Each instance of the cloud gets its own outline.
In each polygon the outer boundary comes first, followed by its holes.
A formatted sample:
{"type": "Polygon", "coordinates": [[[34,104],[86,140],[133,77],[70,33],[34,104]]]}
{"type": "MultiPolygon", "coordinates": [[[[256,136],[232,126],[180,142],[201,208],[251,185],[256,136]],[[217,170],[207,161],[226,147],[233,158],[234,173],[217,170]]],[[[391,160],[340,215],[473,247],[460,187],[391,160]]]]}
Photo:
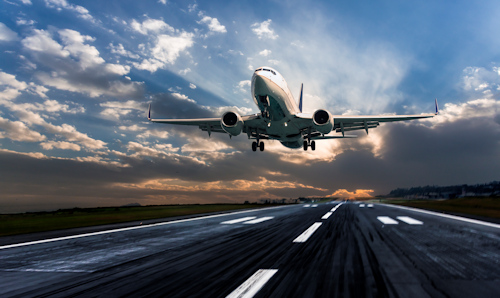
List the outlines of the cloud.
{"type": "Polygon", "coordinates": [[[261,23],[255,23],[251,25],[252,32],[253,32],[257,35],[259,39],[277,39],[279,36],[275,34],[274,30],[270,28],[270,25],[272,21],[273,20],[269,19],[268,20],[261,23]]]}
{"type": "Polygon", "coordinates": [[[248,94],[250,91],[251,81],[249,80],[243,80],[238,83],[238,89],[240,92],[248,94]]]}
{"type": "Polygon", "coordinates": [[[493,97],[500,89],[500,67],[492,67],[490,70],[482,67],[466,67],[463,71],[463,78],[462,85],[464,90],[477,95],[481,94],[486,97],[493,97]]]}
{"type": "Polygon", "coordinates": [[[137,134],[137,138],[145,139],[148,138],[152,137],[156,138],[165,139],[169,138],[169,132],[166,130],[153,129],[149,129],[138,135],[137,134]]]}
{"type": "Polygon", "coordinates": [[[76,151],[80,151],[81,149],[82,148],[78,145],[73,143],[62,141],[57,142],[55,141],[47,141],[49,142],[44,142],[40,143],[43,149],[47,150],[51,150],[55,148],[59,149],[76,151]]]}
{"type": "Polygon", "coordinates": [[[136,124],[129,126],[119,126],[119,128],[120,130],[131,131],[135,132],[142,131],[146,129],[146,127],[140,126],[139,126],[136,124]]]}
{"type": "Polygon", "coordinates": [[[100,114],[107,118],[111,118],[115,120],[119,120],[123,116],[128,115],[134,111],[139,112],[143,112],[146,117],[147,108],[145,104],[137,101],[130,100],[123,102],[115,101],[111,101],[105,102],[100,104],[100,106],[105,108],[100,114]]]}
{"type": "Polygon", "coordinates": [[[133,21],[132,19],[131,25],[132,29],[144,35],[152,34],[156,34],[160,32],[164,32],[167,31],[172,33],[175,31],[174,28],[169,25],[162,20],[156,19],[149,19],[149,18],[140,23],[134,19],[133,21]]]}
{"type": "Polygon", "coordinates": [[[110,43],[109,46],[111,53],[120,55],[126,57],[134,59],[139,59],[140,57],[140,56],[129,51],[125,50],[124,46],[120,43],[116,46],[113,45],[113,43],[110,43]]]}
{"type": "Polygon", "coordinates": [[[200,12],[199,15],[202,19],[196,23],[202,24],[206,24],[211,32],[222,33],[226,33],[227,31],[225,27],[226,26],[221,25],[217,18],[214,18],[207,16],[200,12]]]}
{"type": "Polygon", "coordinates": [[[264,56],[266,57],[272,53],[272,51],[266,49],[264,50],[260,52],[259,51],[259,55],[264,56]]]}
{"type": "Polygon", "coordinates": [[[345,189],[338,189],[338,190],[333,193],[334,194],[329,195],[329,197],[335,197],[346,198],[352,200],[354,200],[358,198],[367,198],[372,197],[372,192],[373,194],[374,190],[368,189],[358,189],[353,192],[351,192],[345,189]]]}
{"type": "Polygon", "coordinates": [[[164,68],[169,64],[174,64],[177,59],[180,55],[183,52],[194,44],[194,33],[182,32],[176,36],[174,36],[163,34],[157,36],[153,46],[148,49],[150,57],[145,59],[140,63],[133,62],[134,67],[141,70],[147,70],[152,73],[164,68]]]}
{"type": "Polygon", "coordinates": [[[49,32],[35,29],[32,35],[25,38],[22,42],[25,49],[31,52],[37,62],[52,70],[51,72],[40,71],[36,73],[37,78],[45,84],[61,90],[87,94],[91,97],[97,97],[105,95],[116,97],[141,97],[143,93],[143,87],[141,83],[133,82],[122,77],[129,72],[130,66],[106,63],[96,48],[85,43],[95,41],[91,36],[82,35],[76,31],[67,29],[59,30],[58,33],[61,40],[61,44],[54,40],[49,32]]]}
{"type": "Polygon", "coordinates": [[[191,89],[196,89],[197,87],[195,84],[191,83],[189,85],[190,90],[191,89]]]}
{"type": "Polygon", "coordinates": [[[43,126],[47,131],[47,132],[61,136],[71,142],[75,142],[88,149],[93,150],[105,149],[105,146],[107,143],[100,140],[93,139],[84,133],[78,132],[74,126],[67,124],[63,124],[59,126],[54,125],[46,122],[43,126]]]}
{"type": "Polygon", "coordinates": [[[21,82],[17,80],[15,75],[10,74],[0,71],[0,85],[4,85],[12,87],[15,89],[19,90],[23,90],[27,88],[28,86],[25,82],[21,82]]]}
{"type": "Polygon", "coordinates": [[[8,138],[15,141],[26,142],[39,142],[45,140],[46,136],[42,135],[39,133],[28,128],[23,122],[19,121],[11,121],[7,119],[0,117],[0,139],[4,138],[8,138]]]}
{"type": "Polygon", "coordinates": [[[16,32],[13,31],[4,24],[0,22],[0,42],[7,42],[14,41],[18,40],[18,36],[16,32]]]}
{"type": "MultiPolygon", "coordinates": [[[[80,18],[93,22],[95,22],[94,18],[92,17],[87,9],[81,6],[77,5],[70,4],[65,0],[45,0],[46,7],[58,9],[56,10],[61,11],[64,9],[71,11],[77,14],[80,18]]],[[[22,2],[25,4],[27,3],[22,2]]]]}

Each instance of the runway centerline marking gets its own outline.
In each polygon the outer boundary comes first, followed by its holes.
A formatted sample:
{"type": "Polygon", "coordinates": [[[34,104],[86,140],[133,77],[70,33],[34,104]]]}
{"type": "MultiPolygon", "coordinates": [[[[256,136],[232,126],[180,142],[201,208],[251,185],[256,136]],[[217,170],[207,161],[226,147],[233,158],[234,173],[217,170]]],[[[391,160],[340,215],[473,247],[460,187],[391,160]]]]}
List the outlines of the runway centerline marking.
{"type": "Polygon", "coordinates": [[[397,224],[399,223],[395,220],[387,216],[379,216],[376,218],[384,224],[397,224]]]}
{"type": "Polygon", "coordinates": [[[259,218],[252,220],[244,222],[243,224],[254,224],[269,220],[275,218],[271,216],[272,217],[265,217],[259,218]]]}
{"type": "Polygon", "coordinates": [[[342,204],[343,206],[343,203],[341,203],[331,209],[331,212],[335,212],[342,204]]]}
{"type": "Polygon", "coordinates": [[[397,219],[411,225],[422,225],[423,223],[423,222],[412,218],[407,216],[398,216],[397,219]]]}
{"type": "Polygon", "coordinates": [[[223,222],[220,223],[222,224],[233,224],[242,222],[254,219],[257,217],[253,216],[251,217],[245,217],[237,219],[225,221],[223,222]]]}
{"type": "Polygon", "coordinates": [[[153,227],[173,224],[200,220],[219,217],[232,215],[273,209],[293,206],[292,204],[287,206],[283,206],[271,207],[263,209],[257,209],[218,214],[192,218],[170,221],[157,223],[155,224],[135,226],[124,228],[115,229],[89,233],[68,236],[48,239],[34,241],[14,244],[8,245],[0,246],[0,250],[12,248],[32,245],[45,243],[66,240],[99,235],[114,233],[133,230],[153,227]]]}
{"type": "Polygon", "coordinates": [[[331,212],[327,212],[321,219],[327,220],[325,219],[327,219],[334,213],[330,211],[331,212]]]}
{"type": "Polygon", "coordinates": [[[256,272],[235,290],[229,294],[226,298],[250,298],[254,296],[272,277],[278,270],[276,269],[260,269],[256,272]]]}
{"type": "Polygon", "coordinates": [[[317,222],[312,225],[300,235],[292,241],[295,243],[301,243],[306,242],[309,238],[322,224],[321,222],[317,222]]]}

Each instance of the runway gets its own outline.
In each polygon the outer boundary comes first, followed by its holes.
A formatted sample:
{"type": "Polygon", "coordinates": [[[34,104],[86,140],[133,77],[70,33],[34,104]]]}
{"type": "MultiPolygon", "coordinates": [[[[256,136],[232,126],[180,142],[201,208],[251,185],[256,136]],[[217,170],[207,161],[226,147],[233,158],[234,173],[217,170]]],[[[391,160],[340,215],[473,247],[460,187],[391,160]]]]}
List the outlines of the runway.
{"type": "Polygon", "coordinates": [[[372,205],[347,203],[343,204],[293,205],[220,214],[147,225],[48,239],[0,247],[0,297],[130,296],[145,297],[376,297],[498,297],[500,290],[500,225],[466,221],[379,204],[372,205]]]}

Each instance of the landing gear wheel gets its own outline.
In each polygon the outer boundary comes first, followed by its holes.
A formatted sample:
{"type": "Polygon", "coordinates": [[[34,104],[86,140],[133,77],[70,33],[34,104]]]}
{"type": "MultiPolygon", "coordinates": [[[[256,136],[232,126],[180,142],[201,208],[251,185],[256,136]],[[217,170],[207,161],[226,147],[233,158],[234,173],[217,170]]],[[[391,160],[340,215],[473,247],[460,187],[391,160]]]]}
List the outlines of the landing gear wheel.
{"type": "Polygon", "coordinates": [[[308,146],[308,142],[306,141],[304,141],[303,144],[304,151],[307,151],[308,146]]]}
{"type": "Polygon", "coordinates": [[[254,151],[254,153],[257,149],[257,142],[253,141],[255,142],[252,142],[252,151],[254,151]]]}
{"type": "Polygon", "coordinates": [[[314,152],[315,148],[315,141],[311,141],[310,146],[312,151],[313,150],[314,152]]]}
{"type": "Polygon", "coordinates": [[[264,143],[262,142],[261,141],[259,145],[260,151],[264,151],[264,143]]]}

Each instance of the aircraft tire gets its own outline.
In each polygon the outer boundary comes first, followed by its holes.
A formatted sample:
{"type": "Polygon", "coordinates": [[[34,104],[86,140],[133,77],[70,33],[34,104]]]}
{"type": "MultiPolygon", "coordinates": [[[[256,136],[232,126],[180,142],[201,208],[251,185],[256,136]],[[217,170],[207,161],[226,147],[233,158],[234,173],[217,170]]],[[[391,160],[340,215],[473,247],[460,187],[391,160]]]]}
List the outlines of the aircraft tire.
{"type": "Polygon", "coordinates": [[[303,144],[304,151],[307,151],[308,144],[307,141],[304,141],[303,144]]]}
{"type": "Polygon", "coordinates": [[[260,150],[260,151],[264,151],[264,142],[260,142],[259,146],[260,150]]]}
{"type": "Polygon", "coordinates": [[[315,141],[311,141],[310,147],[311,145],[311,150],[314,151],[315,149],[315,141]]]}
{"type": "Polygon", "coordinates": [[[252,151],[254,151],[254,153],[257,149],[257,142],[253,141],[255,142],[252,142],[252,151]]]}

